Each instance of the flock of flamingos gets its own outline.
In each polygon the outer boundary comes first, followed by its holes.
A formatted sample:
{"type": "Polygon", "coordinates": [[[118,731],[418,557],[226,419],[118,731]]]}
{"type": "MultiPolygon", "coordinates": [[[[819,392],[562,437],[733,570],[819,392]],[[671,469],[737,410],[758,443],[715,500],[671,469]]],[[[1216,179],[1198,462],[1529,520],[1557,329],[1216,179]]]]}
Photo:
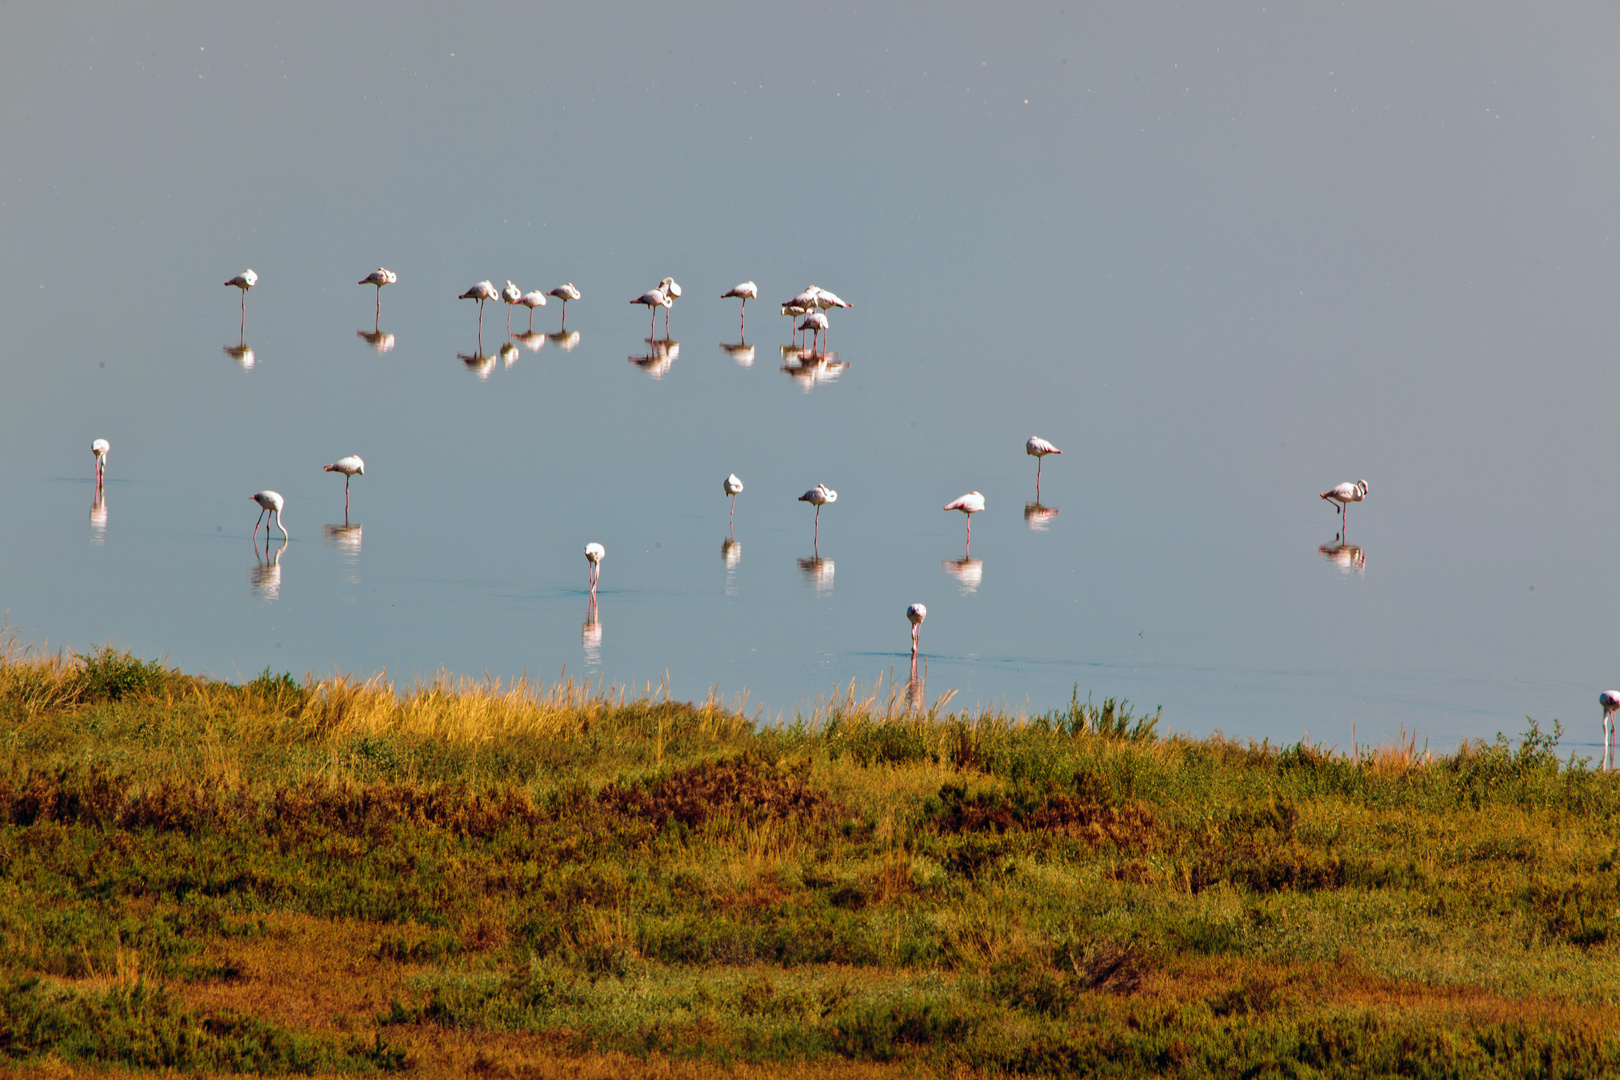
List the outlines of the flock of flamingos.
{"type": "MultiPolygon", "coordinates": [[[[507,332],[510,337],[511,308],[520,305],[528,309],[531,333],[534,308],[546,306],[548,296],[563,302],[562,324],[566,325],[567,302],[580,299],[580,292],[571,282],[546,291],[525,292],[508,280],[504,289],[497,290],[488,279],[474,285],[458,297],[479,303],[478,330],[481,339],[483,304],[502,299],[507,305],[507,332]]],[[[795,319],[795,333],[813,334],[811,352],[821,345],[829,329],[828,310],[854,306],[828,290],[812,285],[781,305],[781,314],[795,319]]],[[[1341,520],[1338,544],[1322,553],[1337,559],[1349,559],[1359,567],[1359,551],[1344,542],[1348,504],[1363,502],[1369,489],[1365,480],[1340,483],[1319,494],[1320,499],[1336,504],[1341,520]]],[[[655,287],[629,301],[649,309],[651,336],[659,308],[664,310],[667,337],[670,310],[683,291],[673,278],[667,276],[655,287]]],[[[281,517],[285,499],[273,490],[261,490],[250,497],[261,508],[252,536],[256,548],[259,524],[265,524],[267,544],[271,522],[282,531],[284,543],[290,538],[281,517]]],[[[1614,765],[1615,715],[1620,709],[1620,691],[1610,690],[1599,694],[1603,715],[1602,769],[1608,770],[1614,765]]],[[[927,614],[924,604],[912,603],[905,611],[911,626],[911,677],[907,698],[914,703],[919,689],[917,670],[920,628],[927,614]]],[[[585,544],[591,611],[587,621],[587,637],[595,620],[596,591],[606,548],[598,542],[585,544]]],[[[985,496],[974,490],[944,505],[943,511],[959,511],[966,517],[968,554],[971,550],[971,516],[986,509],[985,496]]],[[[812,544],[819,546],[819,516],[821,508],[837,501],[837,492],[820,483],[797,498],[815,507],[812,544]]],[[[349,485],[355,475],[364,475],[364,461],[357,455],[349,455],[323,468],[345,477],[345,519],[349,510],[349,485]]],[[[1030,436],[1025,445],[1026,454],[1037,458],[1036,509],[1043,510],[1039,502],[1040,474],[1046,456],[1063,452],[1040,436],[1030,436]]],[[[101,505],[105,467],[110,445],[107,439],[97,437],[91,445],[95,462],[96,504],[101,505]]],[[[249,268],[223,283],[240,290],[242,329],[245,335],[246,295],[258,282],[258,275],[249,268]]],[[[397,274],[380,266],[357,283],[376,287],[376,311],[380,321],[381,288],[397,282],[397,274]]],[[[741,319],[745,328],[747,301],[759,297],[755,283],[747,280],[720,295],[742,300],[741,319]]],[[[721,487],[731,501],[729,521],[734,523],[736,496],[744,490],[743,480],[731,473],[721,487]]]]}

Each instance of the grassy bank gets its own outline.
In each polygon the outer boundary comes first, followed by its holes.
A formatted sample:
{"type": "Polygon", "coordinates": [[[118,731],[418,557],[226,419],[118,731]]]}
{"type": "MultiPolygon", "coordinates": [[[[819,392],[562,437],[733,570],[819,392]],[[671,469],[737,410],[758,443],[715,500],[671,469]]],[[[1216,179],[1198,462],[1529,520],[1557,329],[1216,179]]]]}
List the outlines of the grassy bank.
{"type": "Polygon", "coordinates": [[[1556,750],[1556,728],[1430,758],[1410,743],[1348,757],[1315,748],[1167,737],[1124,705],[1080,703],[1038,718],[933,711],[916,717],[850,693],[788,727],[763,728],[723,704],[593,695],[580,687],[441,682],[402,693],[384,684],[266,675],[240,686],[194,678],[108,649],[87,657],[31,657],[13,649],[0,658],[0,1060],[27,1067],[510,1076],[707,1075],[720,1062],[746,1076],[910,1074],[1584,1076],[1620,1071],[1620,902],[1615,783],[1556,750]]]}

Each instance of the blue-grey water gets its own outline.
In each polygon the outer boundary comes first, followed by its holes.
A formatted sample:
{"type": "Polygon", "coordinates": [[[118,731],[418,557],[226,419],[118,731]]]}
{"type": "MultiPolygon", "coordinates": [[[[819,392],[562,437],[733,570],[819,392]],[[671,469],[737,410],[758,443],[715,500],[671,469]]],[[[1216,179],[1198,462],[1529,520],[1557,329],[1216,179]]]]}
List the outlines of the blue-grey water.
{"type": "MultiPolygon", "coordinates": [[[[0,607],[24,642],[83,650],[107,642],[224,679],[272,671],[556,677],[560,672],[699,698],[712,688],[786,716],[848,680],[904,673],[910,601],[929,606],[921,637],[930,694],[1037,712],[1089,695],[1161,706],[1167,729],[1342,745],[1414,731],[1436,747],[1562,718],[1568,748],[1596,753],[1599,691],[1620,681],[1617,659],[1617,159],[1620,9],[1608,4],[1330,5],[938,5],[925,20],[905,5],[274,5],[8,5],[0,11],[0,607]],[[531,289],[576,283],[564,339],[507,343],[504,308],[455,299],[481,278],[531,289]],[[832,313],[831,360],[798,371],[776,304],[814,282],[856,304],[832,313]],[[668,274],[682,285],[666,345],[649,345],[645,312],[626,303],[668,274]],[[291,544],[254,548],[255,490],[280,490],[291,544]],[[1370,487],[1337,551],[1335,512],[1316,493],[1364,477],[1370,487]],[[939,508],[971,489],[987,496],[964,567],[964,520],[939,508]],[[812,509],[796,496],[820,481],[839,491],[812,546],[812,509]],[[94,437],[111,440],[103,514],[92,510],[94,437]],[[740,351],[738,303],[718,294],[745,278],[760,284],[740,351]],[[362,454],[346,531],[341,480],[320,466],[362,454]],[[374,289],[353,284],[380,263],[400,275],[384,292],[374,347],[374,289]],[[583,544],[607,547],[593,627],[583,544]],[[220,283],[248,266],[259,272],[240,337],[238,293],[220,283]],[[1030,434],[1053,440],[1037,511],[1030,434]],[[723,479],[744,479],[730,549],[723,479]]],[[[554,299],[533,324],[556,334],[562,311],[554,299]]]]}

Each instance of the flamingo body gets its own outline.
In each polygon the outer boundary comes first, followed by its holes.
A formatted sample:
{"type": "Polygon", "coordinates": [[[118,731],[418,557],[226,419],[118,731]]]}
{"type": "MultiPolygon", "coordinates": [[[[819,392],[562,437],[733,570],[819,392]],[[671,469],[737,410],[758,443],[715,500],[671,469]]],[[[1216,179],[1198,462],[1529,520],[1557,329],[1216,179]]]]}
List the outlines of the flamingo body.
{"type": "Polygon", "coordinates": [[[257,284],[258,276],[252,269],[248,269],[225,281],[224,285],[237,287],[244,294],[257,284]]]}
{"type": "Polygon", "coordinates": [[[1050,454],[1062,455],[1062,451],[1050,442],[1038,436],[1031,436],[1026,443],[1026,455],[1035,456],[1039,459],[1050,454]]]}
{"type": "Polygon", "coordinates": [[[476,284],[460,295],[460,299],[469,299],[477,301],[479,305],[479,331],[481,336],[481,327],[482,309],[485,302],[499,298],[500,294],[488,279],[476,284]]]}
{"type": "Polygon", "coordinates": [[[721,298],[741,298],[746,304],[747,300],[757,298],[758,294],[757,286],[751,281],[746,281],[735,286],[721,294],[721,298]]]}
{"type": "Polygon", "coordinates": [[[557,298],[561,300],[566,304],[569,300],[578,300],[581,294],[577,288],[571,283],[566,284],[555,288],[549,291],[549,295],[557,298]]]}
{"type": "Polygon", "coordinates": [[[819,533],[819,511],[822,506],[837,501],[837,492],[820,483],[799,497],[798,501],[808,502],[816,507],[815,543],[818,543],[819,533]]]}
{"type": "MultiPolygon", "coordinates": [[[[284,504],[284,498],[278,493],[271,490],[265,490],[253,494],[250,498],[261,506],[261,513],[256,521],[253,536],[256,543],[256,534],[259,523],[264,520],[267,514],[272,515],[276,525],[283,532],[284,540],[290,538],[283,524],[281,515],[284,504]]],[[[269,527],[267,523],[267,539],[269,527]]]]}
{"type": "Polygon", "coordinates": [[[372,284],[379,289],[383,286],[397,283],[397,274],[384,268],[380,267],[360,280],[357,284],[372,284]]]}
{"type": "Polygon", "coordinates": [[[532,321],[534,308],[547,305],[546,293],[537,290],[521,295],[516,302],[529,309],[529,327],[532,332],[532,321]]]}
{"type": "Polygon", "coordinates": [[[600,543],[592,542],[585,546],[584,553],[589,565],[589,571],[590,591],[593,596],[596,592],[600,565],[605,558],[605,548],[600,543]]]}
{"type": "Polygon", "coordinates": [[[1368,488],[1365,479],[1353,483],[1343,482],[1320,494],[1320,498],[1326,501],[1337,502],[1341,517],[1341,536],[1342,534],[1348,503],[1363,501],[1367,494],[1368,488]]]}
{"type": "Polygon", "coordinates": [[[340,473],[345,476],[345,510],[346,518],[349,511],[349,485],[353,475],[364,475],[364,462],[358,455],[349,455],[331,464],[324,466],[324,471],[340,473]]]}
{"type": "Polygon", "coordinates": [[[973,491],[960,497],[945,505],[943,509],[947,511],[956,510],[967,516],[967,541],[970,549],[971,539],[971,515],[985,510],[985,498],[977,491],[973,491]]]}
{"type": "Polygon", "coordinates": [[[736,474],[731,473],[723,483],[723,492],[731,498],[731,508],[729,521],[734,521],[735,497],[744,490],[744,484],[736,474]]]}
{"type": "Polygon", "coordinates": [[[844,300],[827,290],[814,286],[810,286],[815,294],[815,303],[818,308],[825,309],[834,307],[843,308],[853,308],[853,304],[844,300]]]}

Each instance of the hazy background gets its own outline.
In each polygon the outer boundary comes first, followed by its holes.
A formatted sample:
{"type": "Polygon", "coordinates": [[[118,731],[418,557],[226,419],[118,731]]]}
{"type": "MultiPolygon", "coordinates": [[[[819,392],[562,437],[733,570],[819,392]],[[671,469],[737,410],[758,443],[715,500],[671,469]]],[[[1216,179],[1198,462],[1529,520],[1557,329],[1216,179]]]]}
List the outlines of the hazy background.
{"type": "MultiPolygon", "coordinates": [[[[1557,717],[1574,726],[1565,746],[1596,753],[1599,691],[1620,681],[1616,658],[1617,108],[1620,7],[1267,3],[957,6],[783,5],[295,5],[6,4],[0,20],[0,610],[25,642],[84,650],[105,641],[225,679],[273,671],[579,675],[701,697],[711,685],[787,716],[836,684],[904,667],[907,602],[923,601],[930,693],[958,688],[957,702],[1045,710],[1087,694],[1164,707],[1166,729],[1347,744],[1413,730],[1439,747],[1557,717]],[[572,280],[571,353],[549,344],[479,378],[456,355],[477,354],[476,307],[455,297],[481,278],[544,289],[572,280]],[[814,282],[857,304],[834,315],[831,345],[847,368],[807,392],[779,369],[789,330],[774,305],[814,282]],[[680,356],[656,381],[626,358],[647,353],[645,314],[625,302],[669,274],[686,290],[670,318],[680,356]],[[1364,573],[1324,559],[1338,521],[1316,492],[1364,477],[1371,494],[1349,514],[1364,573]],[[262,487],[283,492],[293,540],[270,575],[247,540],[262,487]],[[983,581],[969,594],[941,563],[962,556],[963,521],[938,507],[973,488],[989,500],[972,531],[983,581]],[[360,552],[323,542],[321,526],[343,521],[341,481],[319,467],[351,452],[368,462],[352,489],[360,552]],[[818,551],[835,569],[816,586],[808,572],[812,511],[794,498],[819,480],[838,490],[818,551]],[[1030,433],[1063,447],[1042,479],[1050,529],[1025,526],[1036,464],[1021,451],[1030,433]],[[743,368],[718,347],[738,340],[738,306],[717,294],[747,277],[760,283],[747,325],[757,360],[743,368]],[[598,649],[584,643],[586,540],[605,543],[598,649]],[[381,297],[390,353],[370,349],[374,290],[352,284],[380,262],[400,275],[381,297]],[[238,294],[219,283],[250,265],[261,277],[247,301],[247,372],[222,350],[238,344],[238,294]],[[89,524],[95,436],[111,439],[105,533],[89,524]],[[748,485],[737,506],[738,564],[726,567],[724,475],[735,470],[748,485]]],[[[483,355],[506,340],[500,305],[484,312],[483,355]]],[[[555,300],[534,325],[557,330],[555,300]]]]}

